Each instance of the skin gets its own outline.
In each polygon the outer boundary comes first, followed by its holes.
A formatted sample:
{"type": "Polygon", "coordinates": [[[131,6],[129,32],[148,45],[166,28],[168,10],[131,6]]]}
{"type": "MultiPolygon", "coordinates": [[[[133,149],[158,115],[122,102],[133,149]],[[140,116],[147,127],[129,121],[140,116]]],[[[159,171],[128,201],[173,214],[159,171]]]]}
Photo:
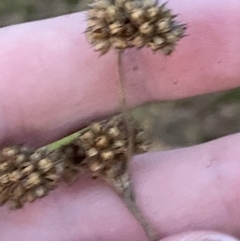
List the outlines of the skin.
{"type": "MultiPolygon", "coordinates": [[[[120,95],[119,91],[116,53],[112,51],[100,58],[87,43],[83,34],[85,27],[85,13],[78,13],[52,19],[3,28],[0,31],[0,44],[1,48],[0,63],[0,145],[22,143],[39,146],[55,140],[80,128],[90,121],[117,113],[120,109],[120,95]]],[[[169,151],[149,153],[134,157],[131,166],[132,177],[137,197],[137,202],[143,212],[165,241],[192,240],[236,240],[220,233],[240,237],[240,211],[239,207],[240,197],[240,169],[239,154],[240,134],[235,134],[201,145],[169,151]]],[[[179,19],[188,24],[188,36],[178,44],[176,52],[171,57],[165,57],[160,54],[153,54],[148,50],[127,50],[124,54],[123,65],[126,81],[125,85],[127,101],[131,108],[150,101],[170,100],[233,88],[240,85],[240,43],[239,13],[240,5],[239,0],[223,0],[181,1],[171,0],[168,5],[177,13],[181,13],[179,19]]],[[[87,176],[83,176],[71,187],[63,185],[43,199],[28,205],[17,211],[10,211],[7,206],[0,208],[0,232],[2,240],[10,241],[15,239],[27,241],[32,240],[58,241],[125,240],[142,241],[147,240],[142,230],[121,201],[107,184],[100,180],[96,181],[87,176]]]]}

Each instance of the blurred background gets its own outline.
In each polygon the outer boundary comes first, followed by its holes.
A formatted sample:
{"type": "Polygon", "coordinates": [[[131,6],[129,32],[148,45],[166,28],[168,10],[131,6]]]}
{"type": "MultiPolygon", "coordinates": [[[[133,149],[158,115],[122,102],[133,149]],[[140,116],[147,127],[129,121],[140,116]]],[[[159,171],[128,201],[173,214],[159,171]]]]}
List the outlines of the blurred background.
{"type": "MultiPolygon", "coordinates": [[[[153,139],[152,150],[169,149],[197,144],[240,131],[240,88],[229,91],[220,93],[201,96],[173,102],[156,103],[150,104],[137,108],[133,112],[137,119],[141,121],[146,127],[149,138],[153,139]]],[[[64,14],[71,13],[87,9],[89,1],[81,0],[1,0],[0,5],[1,27],[13,24],[52,17],[64,14]]]]}

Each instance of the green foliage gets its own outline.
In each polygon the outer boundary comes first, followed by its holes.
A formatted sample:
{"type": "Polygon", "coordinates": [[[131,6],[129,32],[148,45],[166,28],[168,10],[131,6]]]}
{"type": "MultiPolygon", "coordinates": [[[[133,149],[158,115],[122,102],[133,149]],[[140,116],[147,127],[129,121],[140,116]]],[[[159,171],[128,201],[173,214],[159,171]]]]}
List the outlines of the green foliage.
{"type": "Polygon", "coordinates": [[[235,102],[240,102],[240,88],[235,88],[237,89],[233,89],[229,91],[224,92],[215,102],[215,104],[227,104],[235,102]]]}

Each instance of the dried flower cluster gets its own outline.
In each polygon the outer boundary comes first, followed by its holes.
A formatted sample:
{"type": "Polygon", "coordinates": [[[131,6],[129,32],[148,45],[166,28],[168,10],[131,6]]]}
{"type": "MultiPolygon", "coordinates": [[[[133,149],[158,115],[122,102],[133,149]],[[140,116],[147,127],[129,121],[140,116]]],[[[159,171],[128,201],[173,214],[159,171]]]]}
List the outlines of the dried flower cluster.
{"type": "Polygon", "coordinates": [[[119,50],[123,50],[130,47],[135,47],[140,48],[145,46],[149,47],[154,51],[161,50],[165,55],[169,55],[173,51],[178,40],[179,40],[183,37],[186,28],[186,24],[180,24],[174,20],[176,16],[171,13],[171,10],[166,8],[166,4],[159,6],[157,1],[153,0],[144,0],[140,1],[134,0],[97,0],[90,6],[93,8],[88,11],[88,18],[86,34],[88,40],[93,45],[95,50],[103,54],[109,50],[111,46],[119,50]]]}
{"type": "Polygon", "coordinates": [[[49,190],[53,189],[56,187],[61,175],[63,168],[63,163],[60,157],[57,152],[52,152],[42,149],[35,152],[29,148],[25,147],[19,147],[15,146],[10,148],[7,147],[2,149],[0,153],[0,205],[4,204],[5,202],[9,202],[12,208],[18,208],[22,207],[25,202],[31,202],[38,198],[45,196],[49,190]]]}
{"type": "Polygon", "coordinates": [[[133,138],[133,143],[134,153],[140,153],[146,151],[148,146],[144,142],[143,134],[143,130],[139,128],[129,121],[126,122],[124,117],[113,118],[109,121],[104,122],[100,123],[94,123],[80,136],[79,141],[79,146],[82,146],[84,148],[86,156],[86,163],[88,163],[89,169],[93,172],[95,176],[103,176],[111,178],[115,178],[125,172],[127,159],[127,148],[129,143],[128,130],[128,124],[134,130],[132,140],[133,138]]]}
{"type": "MultiPolygon", "coordinates": [[[[36,150],[22,146],[6,147],[0,150],[0,206],[8,202],[12,208],[21,208],[27,202],[31,202],[46,195],[51,190],[57,187],[58,182],[62,180],[69,182],[73,181],[80,172],[91,172],[94,177],[101,176],[105,178],[115,178],[125,172],[128,160],[126,150],[128,143],[128,139],[126,123],[122,116],[117,116],[110,119],[93,123],[82,131],[77,138],[67,145],[55,150],[50,150],[43,148],[36,150]]],[[[133,121],[129,121],[129,124],[132,128],[134,134],[133,141],[134,153],[140,153],[146,151],[148,146],[144,140],[143,130],[133,121]]]]}

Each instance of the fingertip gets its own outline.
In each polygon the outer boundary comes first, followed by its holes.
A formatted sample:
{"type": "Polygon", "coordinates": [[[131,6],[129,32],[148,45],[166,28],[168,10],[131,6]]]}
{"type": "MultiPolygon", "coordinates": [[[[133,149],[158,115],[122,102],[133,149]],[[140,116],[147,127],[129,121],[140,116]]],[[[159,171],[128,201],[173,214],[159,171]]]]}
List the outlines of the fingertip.
{"type": "Polygon", "coordinates": [[[190,232],[184,233],[179,234],[164,238],[158,241],[236,241],[240,240],[233,237],[225,234],[214,232],[206,231],[198,231],[194,232],[190,232]]]}

